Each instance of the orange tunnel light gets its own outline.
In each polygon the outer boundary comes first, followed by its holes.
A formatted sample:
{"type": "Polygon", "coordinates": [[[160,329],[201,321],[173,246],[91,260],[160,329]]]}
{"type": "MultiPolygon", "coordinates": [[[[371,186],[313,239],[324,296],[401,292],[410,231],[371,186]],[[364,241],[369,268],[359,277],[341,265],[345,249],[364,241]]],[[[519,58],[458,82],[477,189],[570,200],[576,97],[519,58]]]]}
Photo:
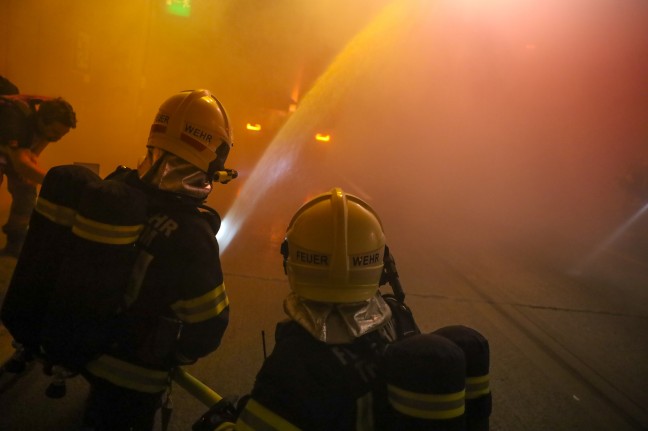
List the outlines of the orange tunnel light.
{"type": "Polygon", "coordinates": [[[329,142],[331,138],[329,134],[324,134],[318,133],[315,135],[315,139],[320,142],[329,142]]]}
{"type": "Polygon", "coordinates": [[[246,129],[252,131],[260,131],[261,129],[261,125],[257,123],[251,124],[253,123],[247,123],[246,125],[246,129]]]}

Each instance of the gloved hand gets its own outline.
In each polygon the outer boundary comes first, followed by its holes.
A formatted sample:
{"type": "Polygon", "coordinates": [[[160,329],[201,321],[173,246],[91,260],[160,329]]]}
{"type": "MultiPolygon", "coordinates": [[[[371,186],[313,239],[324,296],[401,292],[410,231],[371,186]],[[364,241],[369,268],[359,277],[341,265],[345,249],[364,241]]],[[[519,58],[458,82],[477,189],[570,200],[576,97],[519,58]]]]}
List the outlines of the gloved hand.
{"type": "Polygon", "coordinates": [[[223,399],[209,409],[192,427],[192,431],[217,431],[234,430],[234,426],[237,419],[237,411],[233,403],[226,399],[223,399]]]}

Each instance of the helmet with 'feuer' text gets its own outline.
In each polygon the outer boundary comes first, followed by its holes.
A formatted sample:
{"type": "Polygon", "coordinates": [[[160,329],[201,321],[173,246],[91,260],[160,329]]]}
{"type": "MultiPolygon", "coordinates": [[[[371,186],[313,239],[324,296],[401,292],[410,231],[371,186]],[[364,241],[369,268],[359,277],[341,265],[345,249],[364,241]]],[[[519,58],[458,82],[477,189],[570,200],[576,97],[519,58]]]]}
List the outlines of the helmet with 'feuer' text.
{"type": "Polygon", "coordinates": [[[364,301],[374,297],[378,289],[382,271],[385,246],[385,238],[381,221],[376,213],[366,202],[355,196],[344,192],[339,188],[334,188],[330,192],[322,194],[305,203],[294,215],[288,227],[282,251],[291,289],[301,297],[313,301],[337,303],[348,303],[364,301]]]}
{"type": "Polygon", "coordinates": [[[161,105],[150,130],[147,146],[158,148],[169,152],[185,160],[205,172],[223,169],[226,158],[233,143],[231,125],[225,109],[218,99],[207,90],[201,90],[184,91],[170,97],[161,105]]]}

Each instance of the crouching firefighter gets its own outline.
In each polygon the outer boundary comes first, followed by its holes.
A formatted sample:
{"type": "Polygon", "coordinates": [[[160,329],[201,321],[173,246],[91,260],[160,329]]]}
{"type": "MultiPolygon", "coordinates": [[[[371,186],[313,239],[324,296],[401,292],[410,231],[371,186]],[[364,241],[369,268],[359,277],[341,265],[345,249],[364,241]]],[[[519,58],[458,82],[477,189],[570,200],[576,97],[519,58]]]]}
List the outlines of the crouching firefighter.
{"type": "Polygon", "coordinates": [[[219,247],[215,236],[221,223],[217,213],[203,204],[212,190],[214,178],[225,170],[224,163],[233,144],[229,119],[222,104],[207,90],[183,91],[167,99],[160,107],[150,131],[146,156],[136,170],[120,168],[106,179],[123,182],[146,194],[148,219],[136,243],[136,258],[127,286],[117,331],[121,335],[106,349],[86,364],[84,374],[91,386],[84,417],[84,426],[96,430],[152,430],[155,413],[161,407],[163,395],[169,384],[171,370],[179,365],[191,364],[218,348],[228,323],[229,307],[219,256],[219,247]]]}
{"type": "Polygon", "coordinates": [[[380,294],[379,287],[384,265],[385,241],[382,224],[377,214],[366,202],[337,187],[306,202],[295,214],[289,224],[281,250],[291,292],[283,302],[287,319],[277,324],[274,349],[258,373],[249,399],[236,422],[236,430],[374,430],[374,412],[387,410],[385,386],[377,371],[377,365],[386,346],[397,338],[392,324],[390,307],[380,294]]]}
{"type": "Polygon", "coordinates": [[[377,213],[364,201],[335,187],[330,192],[319,195],[302,205],[289,223],[281,250],[291,292],[284,301],[285,320],[277,324],[274,350],[265,360],[257,376],[250,395],[241,399],[234,409],[218,403],[193,429],[197,431],[205,429],[204,423],[215,424],[213,430],[261,431],[270,430],[295,431],[301,430],[450,431],[487,431],[490,400],[488,385],[488,349],[486,340],[477,332],[465,327],[445,327],[437,333],[422,334],[405,302],[394,259],[387,246],[382,223],[377,213]],[[390,284],[394,294],[381,293],[379,289],[385,282],[390,284]],[[467,416],[474,419],[475,426],[467,425],[467,416]],[[479,400],[477,404],[468,404],[468,392],[471,399],[479,400]]]}

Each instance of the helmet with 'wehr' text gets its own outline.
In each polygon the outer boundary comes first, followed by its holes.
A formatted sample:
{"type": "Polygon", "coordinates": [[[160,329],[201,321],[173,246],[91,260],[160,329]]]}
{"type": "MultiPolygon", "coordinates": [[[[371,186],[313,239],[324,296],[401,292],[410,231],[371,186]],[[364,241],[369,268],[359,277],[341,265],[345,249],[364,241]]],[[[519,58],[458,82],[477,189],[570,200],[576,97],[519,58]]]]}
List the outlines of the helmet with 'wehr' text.
{"type": "Polygon", "coordinates": [[[183,159],[205,172],[210,173],[223,169],[226,160],[233,143],[232,130],[228,116],[221,102],[207,90],[200,89],[189,91],[183,91],[169,98],[161,105],[150,130],[147,146],[162,149],[183,159]]]}
{"type": "Polygon", "coordinates": [[[293,217],[288,227],[282,249],[285,267],[291,289],[300,297],[313,301],[335,303],[349,303],[365,301],[375,296],[378,289],[382,271],[385,246],[385,238],[381,221],[375,211],[365,202],[356,196],[346,193],[340,188],[333,189],[310,200],[301,207],[293,217]]]}

